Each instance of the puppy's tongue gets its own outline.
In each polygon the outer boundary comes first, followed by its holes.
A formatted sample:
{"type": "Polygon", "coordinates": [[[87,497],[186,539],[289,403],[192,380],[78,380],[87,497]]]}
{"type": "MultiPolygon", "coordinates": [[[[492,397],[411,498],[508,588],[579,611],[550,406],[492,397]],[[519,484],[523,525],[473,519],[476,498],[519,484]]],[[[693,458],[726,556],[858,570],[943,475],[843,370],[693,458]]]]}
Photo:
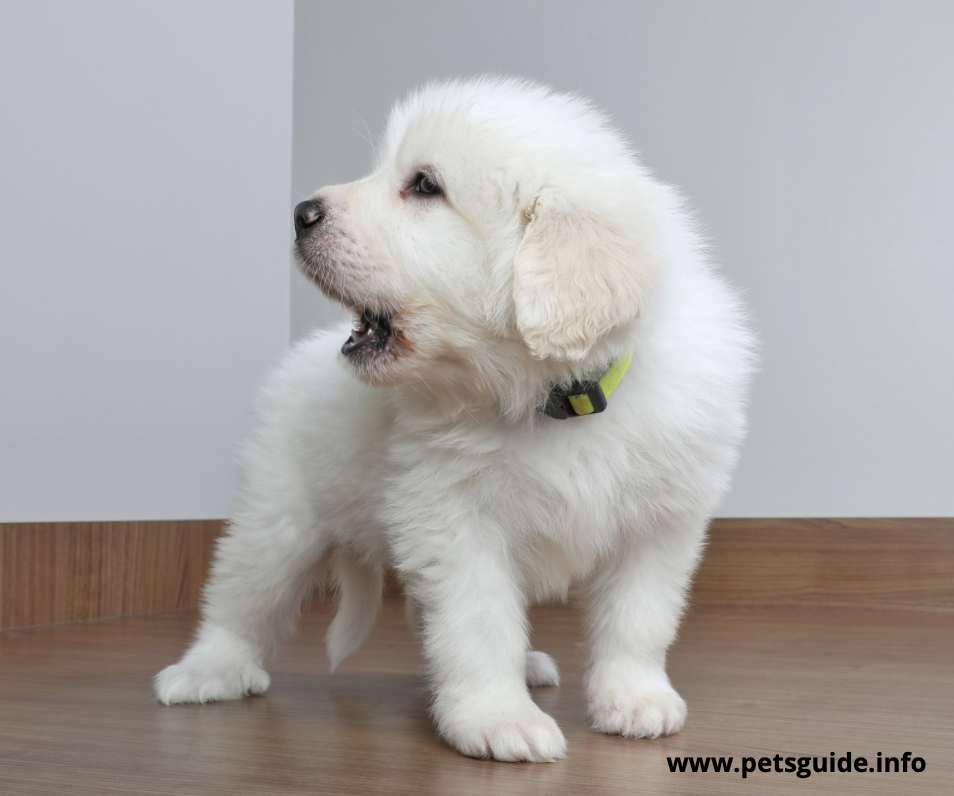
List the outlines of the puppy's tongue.
{"type": "Polygon", "coordinates": [[[382,348],[390,335],[390,320],[385,316],[379,316],[367,310],[356,320],[354,331],[342,347],[342,352],[346,354],[362,347],[382,348]]]}
{"type": "Polygon", "coordinates": [[[342,348],[343,353],[347,353],[371,341],[376,335],[376,328],[371,323],[365,323],[361,329],[353,331],[350,337],[344,344],[342,348]]]}

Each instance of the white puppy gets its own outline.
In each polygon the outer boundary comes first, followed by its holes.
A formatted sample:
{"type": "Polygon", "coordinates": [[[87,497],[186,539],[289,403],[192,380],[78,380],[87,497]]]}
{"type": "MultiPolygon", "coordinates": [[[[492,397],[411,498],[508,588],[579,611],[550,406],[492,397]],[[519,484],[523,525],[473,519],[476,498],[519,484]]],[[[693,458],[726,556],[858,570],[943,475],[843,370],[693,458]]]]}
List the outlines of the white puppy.
{"type": "Polygon", "coordinates": [[[526,685],[557,684],[557,670],[549,656],[528,650],[527,604],[576,596],[585,611],[590,661],[586,685],[591,724],[604,733],[650,738],[679,731],[687,708],[664,669],[711,515],[727,487],[743,433],[745,392],[751,369],[751,340],[738,302],[707,261],[705,250],[676,192],[652,179],[619,133],[586,100],[525,82],[484,78],[427,86],[394,109],[372,173],[358,182],[323,188],[296,209],[296,251],[302,270],[327,294],[353,310],[354,327],[318,333],[294,349],[266,386],[258,407],[259,424],[244,448],[238,508],[217,551],[197,639],[181,661],[156,676],[157,698],[166,703],[222,700],[263,693],[270,684],[264,667],[315,585],[331,581],[341,602],[326,639],[332,667],[357,648],[374,622],[386,564],[397,567],[412,605],[431,670],[436,726],[447,742],[468,756],[548,762],[566,755],[561,729],[532,701],[526,685]]]}

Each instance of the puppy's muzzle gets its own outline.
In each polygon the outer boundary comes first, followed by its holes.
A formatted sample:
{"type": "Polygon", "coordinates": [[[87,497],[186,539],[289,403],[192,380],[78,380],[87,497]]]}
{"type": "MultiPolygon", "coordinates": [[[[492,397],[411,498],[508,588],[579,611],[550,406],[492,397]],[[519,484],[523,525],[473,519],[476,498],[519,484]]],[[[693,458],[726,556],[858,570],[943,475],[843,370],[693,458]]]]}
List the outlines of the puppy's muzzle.
{"type": "Polygon", "coordinates": [[[314,227],[322,221],[326,214],[325,208],[321,201],[317,200],[307,200],[298,204],[294,211],[294,221],[296,233],[296,240],[300,240],[307,231],[314,227]]]}

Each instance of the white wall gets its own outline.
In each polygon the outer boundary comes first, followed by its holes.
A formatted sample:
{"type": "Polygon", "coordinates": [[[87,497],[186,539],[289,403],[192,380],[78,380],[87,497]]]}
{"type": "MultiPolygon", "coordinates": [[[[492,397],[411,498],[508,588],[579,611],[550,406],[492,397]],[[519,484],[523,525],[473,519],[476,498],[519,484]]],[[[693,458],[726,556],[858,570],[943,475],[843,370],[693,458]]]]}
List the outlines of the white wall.
{"type": "MultiPolygon", "coordinates": [[[[683,187],[707,225],[726,274],[746,292],[763,345],[764,364],[754,388],[750,435],[734,488],[721,516],[954,516],[954,59],[954,4],[947,2],[893,2],[832,0],[780,2],[567,2],[563,0],[393,3],[381,2],[320,3],[298,0],[296,11],[294,189],[302,197],[323,184],[354,179],[371,163],[366,130],[379,135],[389,103],[412,86],[431,78],[491,71],[525,75],[591,95],[611,112],[661,178],[683,187]]],[[[293,285],[292,336],[330,318],[329,305],[299,279],[293,285]]]]}
{"type": "Polygon", "coordinates": [[[245,428],[254,387],[288,344],[289,173],[291,156],[293,10],[292,0],[117,2],[8,2],[0,5],[0,491],[0,522],[192,518],[223,517],[230,507],[233,447],[245,428]]]}
{"type": "MultiPolygon", "coordinates": [[[[954,6],[945,2],[622,2],[346,3],[297,2],[294,29],[291,0],[139,3],[7,1],[0,10],[0,522],[222,517],[229,512],[234,444],[247,426],[253,389],[288,344],[289,205],[324,183],[351,180],[369,167],[368,131],[379,134],[390,101],[424,79],[483,71],[515,72],[588,93],[612,112],[662,178],[684,187],[707,224],[726,272],[747,293],[765,350],[753,397],[752,429],[735,487],[722,516],[954,516],[954,223],[954,48],[949,46],[954,6]],[[294,191],[290,186],[292,35],[295,39],[294,191]]],[[[298,279],[292,290],[291,325],[295,337],[337,312],[298,279]]]]}

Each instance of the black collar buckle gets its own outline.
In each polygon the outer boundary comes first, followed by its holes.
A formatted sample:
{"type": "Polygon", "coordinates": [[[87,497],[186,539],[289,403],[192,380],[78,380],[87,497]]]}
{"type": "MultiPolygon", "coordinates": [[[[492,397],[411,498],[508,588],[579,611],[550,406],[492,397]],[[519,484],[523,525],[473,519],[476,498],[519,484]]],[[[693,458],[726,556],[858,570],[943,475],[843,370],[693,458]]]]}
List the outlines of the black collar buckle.
{"type": "Polygon", "coordinates": [[[602,388],[598,381],[575,381],[565,390],[551,390],[542,411],[549,416],[556,419],[565,419],[603,412],[609,404],[602,388]],[[577,412],[571,399],[582,399],[585,395],[588,399],[593,411],[583,413],[577,412]]]}

